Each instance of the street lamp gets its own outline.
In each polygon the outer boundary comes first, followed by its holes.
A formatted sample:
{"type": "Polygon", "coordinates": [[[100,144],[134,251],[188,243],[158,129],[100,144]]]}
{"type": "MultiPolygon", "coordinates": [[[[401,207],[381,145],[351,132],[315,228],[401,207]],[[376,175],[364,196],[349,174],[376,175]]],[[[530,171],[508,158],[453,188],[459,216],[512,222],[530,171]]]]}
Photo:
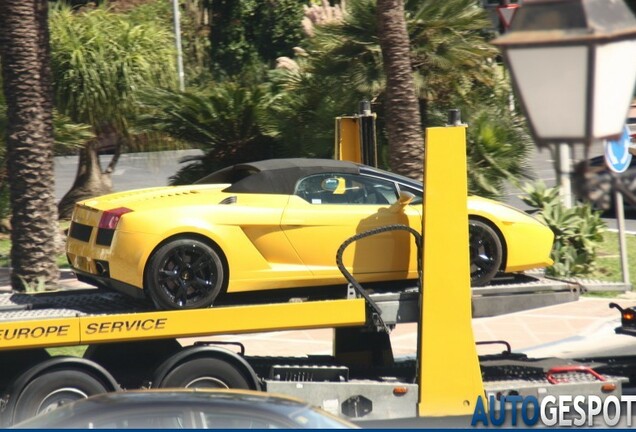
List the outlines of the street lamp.
{"type": "MultiPolygon", "coordinates": [[[[504,60],[510,71],[515,92],[528,119],[536,144],[541,147],[554,143],[558,144],[558,172],[562,197],[566,206],[570,206],[569,161],[569,146],[575,143],[584,143],[587,155],[590,145],[597,140],[618,139],[623,131],[636,81],[636,19],[622,0],[526,0],[515,14],[508,32],[492,42],[501,48],[504,60]]],[[[621,251],[624,276],[626,272],[625,245],[621,193],[616,193],[617,206],[621,204],[618,214],[621,251]]],[[[630,278],[623,276],[627,284],[630,278]]]]}
{"type": "Polygon", "coordinates": [[[596,140],[618,138],[622,133],[636,82],[636,19],[622,0],[525,0],[516,13],[508,32],[492,42],[501,48],[504,60],[510,71],[515,92],[528,119],[536,144],[541,147],[554,143],[584,143],[587,147],[596,140]]]}

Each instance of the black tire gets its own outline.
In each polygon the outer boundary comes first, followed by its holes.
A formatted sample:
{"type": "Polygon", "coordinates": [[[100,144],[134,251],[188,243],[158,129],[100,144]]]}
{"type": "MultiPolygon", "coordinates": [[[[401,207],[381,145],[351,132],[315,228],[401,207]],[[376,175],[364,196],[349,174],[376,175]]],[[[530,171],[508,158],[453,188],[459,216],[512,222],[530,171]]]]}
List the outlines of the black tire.
{"type": "Polygon", "coordinates": [[[38,376],[29,383],[18,396],[14,410],[14,423],[25,420],[41,413],[50,411],[58,407],[76,400],[83,399],[90,396],[107,392],[107,388],[97,379],[85,372],[78,370],[58,370],[38,376]]]}
{"type": "Polygon", "coordinates": [[[479,220],[474,220],[469,220],[470,254],[471,285],[476,287],[488,285],[499,271],[501,267],[503,258],[503,248],[502,243],[498,235],[493,228],[486,223],[479,220]]]}
{"type": "Polygon", "coordinates": [[[125,342],[114,342],[106,344],[98,344],[90,345],[82,357],[98,364],[107,370],[122,388],[142,388],[147,381],[152,381],[152,370],[166,359],[180,351],[182,346],[174,339],[158,339],[156,340],[125,342]]]}
{"type": "Polygon", "coordinates": [[[228,362],[215,358],[198,358],[186,362],[176,367],[166,375],[158,387],[163,388],[226,388],[247,389],[251,388],[248,381],[238,369],[228,362]]]}
{"type": "Polygon", "coordinates": [[[145,277],[145,288],[152,301],[158,309],[191,309],[210,307],[222,289],[225,282],[225,274],[223,264],[220,256],[214,248],[199,240],[183,238],[172,241],[160,247],[150,258],[145,277]]]}

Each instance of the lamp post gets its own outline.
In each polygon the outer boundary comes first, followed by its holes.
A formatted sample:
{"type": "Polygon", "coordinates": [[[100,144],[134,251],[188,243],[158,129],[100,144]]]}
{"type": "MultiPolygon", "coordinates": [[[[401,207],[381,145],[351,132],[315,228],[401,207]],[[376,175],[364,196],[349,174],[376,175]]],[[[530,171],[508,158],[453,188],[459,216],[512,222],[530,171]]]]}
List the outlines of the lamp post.
{"type": "Polygon", "coordinates": [[[510,71],[515,92],[528,119],[536,143],[540,148],[555,143],[583,143],[587,147],[596,140],[617,139],[622,133],[636,81],[636,19],[622,0],[526,0],[516,13],[508,32],[492,42],[501,48],[504,60],[510,71]]]}
{"type": "MultiPolygon", "coordinates": [[[[617,140],[623,131],[636,81],[636,19],[622,0],[525,0],[515,15],[508,32],[492,42],[501,48],[504,60],[510,70],[514,90],[528,119],[534,140],[540,148],[554,143],[559,146],[558,156],[560,168],[569,167],[569,146],[582,142],[588,155],[589,145],[598,140],[617,140]]],[[[619,232],[622,245],[624,234],[619,232]]]]}
{"type": "Polygon", "coordinates": [[[173,10],[173,22],[175,37],[175,45],[177,53],[177,72],[180,92],[185,90],[183,60],[181,39],[180,20],[180,16],[179,5],[178,0],[172,0],[173,10]]]}

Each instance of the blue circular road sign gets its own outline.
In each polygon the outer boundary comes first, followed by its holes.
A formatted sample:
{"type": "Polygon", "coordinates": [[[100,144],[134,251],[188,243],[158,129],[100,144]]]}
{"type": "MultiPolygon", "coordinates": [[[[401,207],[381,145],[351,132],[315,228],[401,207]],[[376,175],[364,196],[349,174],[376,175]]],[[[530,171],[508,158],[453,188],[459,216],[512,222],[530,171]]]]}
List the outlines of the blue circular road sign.
{"type": "Polygon", "coordinates": [[[622,134],[618,140],[607,140],[605,143],[605,160],[609,169],[617,173],[621,173],[627,170],[631,162],[632,156],[629,151],[630,141],[630,135],[628,127],[626,126],[622,134]]]}

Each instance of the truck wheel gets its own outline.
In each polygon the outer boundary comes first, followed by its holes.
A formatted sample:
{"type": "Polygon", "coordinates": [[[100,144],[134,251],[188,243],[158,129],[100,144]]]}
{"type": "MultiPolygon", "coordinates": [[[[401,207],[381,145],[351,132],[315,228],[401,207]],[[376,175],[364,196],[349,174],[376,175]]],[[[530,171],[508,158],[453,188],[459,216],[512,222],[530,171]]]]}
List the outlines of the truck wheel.
{"type": "Polygon", "coordinates": [[[161,383],[159,387],[164,388],[227,388],[250,389],[250,385],[242,373],[229,363],[215,358],[198,358],[179,365],[169,372],[161,383]]]}
{"type": "Polygon", "coordinates": [[[86,373],[78,370],[60,370],[41,375],[33,379],[21,392],[16,403],[14,411],[14,422],[22,421],[41,413],[50,411],[73,401],[86,398],[93,395],[107,392],[106,387],[98,380],[86,373]]]}
{"type": "Polygon", "coordinates": [[[502,263],[503,255],[503,247],[498,235],[489,225],[479,220],[470,219],[469,224],[471,285],[477,287],[487,285],[495,276],[499,271],[502,263]]]}
{"type": "Polygon", "coordinates": [[[214,248],[200,241],[193,239],[179,239],[169,242],[159,248],[150,258],[146,276],[146,290],[157,308],[162,309],[189,309],[210,307],[217,297],[224,283],[225,274],[221,258],[214,248]]]}

